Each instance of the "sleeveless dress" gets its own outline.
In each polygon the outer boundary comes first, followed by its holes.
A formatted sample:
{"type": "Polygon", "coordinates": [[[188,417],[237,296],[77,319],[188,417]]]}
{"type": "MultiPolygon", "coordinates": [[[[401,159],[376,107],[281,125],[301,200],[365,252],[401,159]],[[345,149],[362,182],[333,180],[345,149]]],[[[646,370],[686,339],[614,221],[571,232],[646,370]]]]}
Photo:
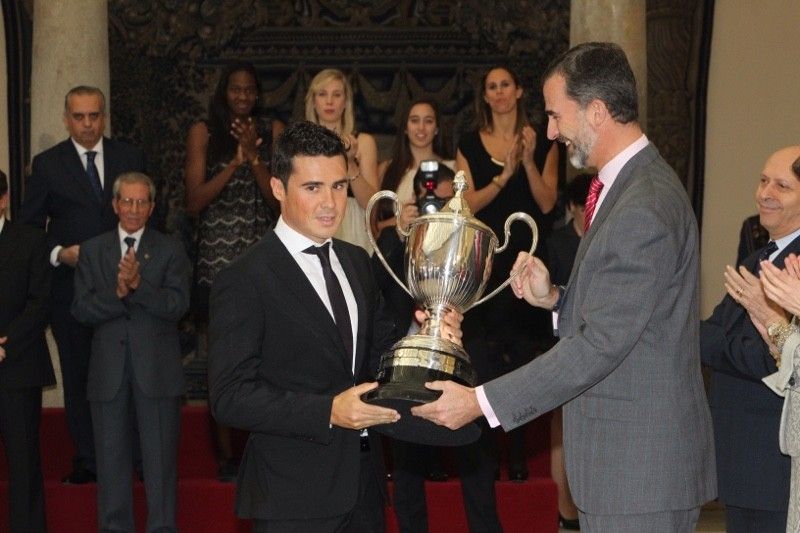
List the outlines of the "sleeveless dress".
{"type": "MultiPolygon", "coordinates": [[[[510,289],[506,288],[494,297],[466,314],[463,330],[467,336],[469,329],[480,329],[474,333],[482,337],[493,346],[492,351],[509,361],[512,368],[519,366],[547,347],[551,338],[550,314],[534,307],[514,297],[510,289]]],[[[501,245],[504,241],[504,223],[511,213],[521,211],[531,215],[536,222],[539,235],[535,255],[541,258],[546,257],[544,244],[552,229],[555,210],[548,214],[543,214],[532,195],[524,169],[522,164],[506,185],[490,203],[474,214],[494,231],[501,245]]],[[[502,163],[493,159],[484,146],[479,131],[475,130],[463,134],[459,142],[458,149],[468,163],[476,191],[486,187],[503,169],[502,163]]],[[[529,251],[531,242],[531,232],[524,223],[516,222],[511,227],[510,242],[505,252],[494,256],[491,275],[484,294],[488,293],[508,278],[519,251],[529,251]]],[[[537,145],[533,156],[538,169],[542,170],[551,144],[544,135],[537,135],[537,145]]],[[[486,368],[486,373],[503,373],[502,363],[495,361],[495,368],[486,368]]]]}
{"type": "MultiPolygon", "coordinates": [[[[353,195],[352,190],[348,188],[348,194],[346,210],[341,224],[334,237],[364,248],[370,256],[374,253],[367,234],[368,229],[365,218],[366,214],[366,210],[361,207],[353,195]]],[[[357,138],[359,134],[353,133],[357,138]]]]}
{"type": "MultiPolygon", "coordinates": [[[[219,194],[201,213],[199,223],[198,248],[198,257],[196,269],[196,281],[200,288],[209,288],[217,273],[263,236],[276,220],[276,216],[268,206],[249,164],[245,163],[238,168],[219,194]]],[[[271,160],[272,150],[272,119],[265,117],[257,117],[256,122],[257,134],[263,140],[258,149],[260,159],[268,165],[271,160]]],[[[228,161],[209,162],[206,171],[206,182],[228,165],[228,161]]]]}

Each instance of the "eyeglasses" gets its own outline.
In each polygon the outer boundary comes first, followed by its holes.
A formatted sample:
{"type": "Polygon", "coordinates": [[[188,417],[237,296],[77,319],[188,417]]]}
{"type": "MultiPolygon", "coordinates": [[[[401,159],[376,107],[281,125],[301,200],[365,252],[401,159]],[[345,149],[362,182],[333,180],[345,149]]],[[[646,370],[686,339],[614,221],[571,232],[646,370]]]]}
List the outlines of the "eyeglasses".
{"type": "Polygon", "coordinates": [[[132,208],[134,205],[138,208],[145,208],[149,206],[152,200],[148,199],[144,199],[122,198],[117,199],[119,205],[128,209],[132,208]]]}

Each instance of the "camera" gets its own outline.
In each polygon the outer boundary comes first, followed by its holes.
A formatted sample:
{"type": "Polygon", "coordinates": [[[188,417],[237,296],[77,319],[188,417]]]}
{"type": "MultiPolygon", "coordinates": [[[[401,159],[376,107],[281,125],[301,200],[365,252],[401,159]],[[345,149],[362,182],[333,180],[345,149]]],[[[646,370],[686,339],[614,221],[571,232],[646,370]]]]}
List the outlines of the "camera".
{"type": "Polygon", "coordinates": [[[439,198],[435,193],[439,180],[439,162],[436,160],[425,160],[420,163],[420,167],[414,181],[422,186],[418,188],[417,201],[417,206],[421,215],[438,212],[445,204],[445,199],[439,198]]]}

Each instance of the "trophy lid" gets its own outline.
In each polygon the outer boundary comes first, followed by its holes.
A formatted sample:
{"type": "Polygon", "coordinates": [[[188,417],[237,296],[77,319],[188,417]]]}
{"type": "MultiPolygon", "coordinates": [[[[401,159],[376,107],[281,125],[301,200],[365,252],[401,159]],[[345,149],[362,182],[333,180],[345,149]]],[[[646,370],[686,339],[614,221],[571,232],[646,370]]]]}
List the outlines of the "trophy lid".
{"type": "Polygon", "coordinates": [[[463,197],[463,193],[468,189],[464,172],[459,170],[455,175],[453,186],[455,194],[446,204],[442,209],[437,212],[425,214],[419,217],[411,223],[410,227],[414,227],[439,222],[466,224],[487,233],[496,240],[497,238],[493,230],[474,216],[467,202],[463,197]]]}
{"type": "Polygon", "coordinates": [[[449,212],[459,214],[467,218],[472,218],[472,213],[466,201],[463,197],[463,193],[467,190],[468,186],[466,182],[464,170],[457,172],[453,182],[454,195],[440,211],[440,213],[447,213],[449,212]]]}

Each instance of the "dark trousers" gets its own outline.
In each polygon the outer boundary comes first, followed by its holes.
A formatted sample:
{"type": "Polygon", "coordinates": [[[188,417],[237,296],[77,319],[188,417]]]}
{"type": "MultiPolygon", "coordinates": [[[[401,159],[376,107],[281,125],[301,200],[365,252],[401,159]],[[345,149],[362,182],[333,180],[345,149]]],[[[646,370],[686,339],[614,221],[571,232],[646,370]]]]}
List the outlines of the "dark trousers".
{"type": "Polygon", "coordinates": [[[86,392],[92,336],[92,329],[81,324],[70,314],[69,305],[61,302],[54,302],[52,307],[51,326],[58,350],[63,384],[65,413],[69,432],[76,449],[74,464],[75,468],[85,468],[93,472],[95,471],[95,456],[91,414],[86,392]]]}
{"type": "MultiPolygon", "coordinates": [[[[358,500],[353,510],[346,514],[327,518],[300,520],[254,520],[253,533],[384,533],[385,529],[384,508],[383,500],[378,483],[376,472],[371,455],[368,450],[361,453],[358,500]]],[[[313,501],[308,503],[313,506],[313,501]]]]}
{"type": "Polygon", "coordinates": [[[787,511],[773,511],[752,509],[732,506],[726,506],[726,529],[727,533],[785,533],[787,520],[787,511]]]}
{"type": "MultiPolygon", "coordinates": [[[[484,423],[481,437],[477,442],[464,446],[452,448],[456,458],[469,528],[472,533],[495,532],[502,532],[496,508],[495,487],[495,472],[497,468],[496,454],[493,447],[494,435],[484,423]]],[[[424,483],[427,471],[427,446],[397,440],[393,442],[394,458],[394,504],[401,533],[426,533],[428,529],[426,497],[424,483]]]]}
{"type": "Polygon", "coordinates": [[[40,453],[39,431],[42,402],[42,390],[40,386],[20,389],[0,389],[0,432],[5,448],[8,465],[9,509],[10,533],[46,532],[45,505],[40,453]]]}
{"type": "Polygon", "coordinates": [[[147,397],[139,387],[131,370],[130,355],[128,355],[121,385],[113,400],[106,402],[92,401],[91,405],[97,454],[97,479],[98,525],[101,532],[135,531],[134,525],[132,487],[132,468],[134,420],[138,423],[143,462],[145,492],[147,501],[147,532],[176,532],[177,457],[180,419],[180,397],[147,397]]]}

